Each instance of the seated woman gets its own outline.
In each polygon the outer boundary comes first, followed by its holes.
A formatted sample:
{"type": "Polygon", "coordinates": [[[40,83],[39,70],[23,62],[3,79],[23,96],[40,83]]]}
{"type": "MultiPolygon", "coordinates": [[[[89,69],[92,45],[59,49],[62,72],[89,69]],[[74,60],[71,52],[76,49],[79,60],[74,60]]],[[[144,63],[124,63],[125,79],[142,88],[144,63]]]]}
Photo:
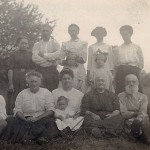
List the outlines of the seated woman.
{"type": "Polygon", "coordinates": [[[7,116],[6,113],[6,104],[4,99],[3,96],[0,95],[0,134],[1,134],[7,125],[7,122],[5,120],[7,116]]]}
{"type": "MultiPolygon", "coordinates": [[[[73,81],[74,75],[72,70],[67,68],[65,69],[63,69],[60,73],[60,78],[62,85],[62,87],[54,90],[53,92],[52,90],[53,99],[54,97],[55,106],[57,109],[57,102],[59,98],[59,97],[63,96],[69,100],[68,102],[68,106],[66,106],[74,112],[73,118],[74,120],[78,118],[80,114],[80,108],[81,102],[83,95],[83,93],[74,88],[73,87],[73,81]]],[[[80,124],[82,124],[81,121],[80,124]]],[[[74,127],[73,127],[74,129],[76,128],[74,127]]]]}
{"type": "Polygon", "coordinates": [[[58,135],[58,130],[55,123],[53,109],[54,111],[54,104],[53,99],[51,94],[48,90],[44,88],[40,88],[40,87],[42,76],[40,73],[36,72],[29,72],[26,79],[29,85],[29,88],[24,90],[19,93],[16,99],[14,111],[15,117],[9,118],[8,119],[8,126],[3,136],[2,137],[3,140],[9,140],[14,143],[15,142],[22,142],[34,140],[43,141],[43,142],[52,138],[58,135]]]}
{"type": "Polygon", "coordinates": [[[117,95],[105,89],[106,80],[106,76],[105,76],[102,74],[101,74],[95,78],[95,82],[94,89],[89,92],[85,94],[82,100],[81,109],[81,115],[85,115],[84,120],[83,126],[84,126],[86,131],[93,134],[96,138],[103,136],[115,136],[119,134],[121,132],[124,121],[123,117],[120,115],[120,111],[119,100],[117,95]]]}

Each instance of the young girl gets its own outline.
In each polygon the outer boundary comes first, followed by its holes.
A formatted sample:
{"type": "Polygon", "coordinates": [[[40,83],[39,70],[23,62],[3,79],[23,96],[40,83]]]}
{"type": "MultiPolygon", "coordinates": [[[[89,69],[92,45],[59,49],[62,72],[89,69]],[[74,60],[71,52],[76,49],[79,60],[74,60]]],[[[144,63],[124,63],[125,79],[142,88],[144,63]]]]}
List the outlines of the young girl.
{"type": "Polygon", "coordinates": [[[61,131],[67,128],[68,126],[72,131],[76,131],[75,130],[79,129],[83,122],[83,117],[74,118],[75,114],[75,112],[71,110],[68,106],[68,101],[70,100],[63,96],[60,96],[57,101],[57,105],[55,111],[56,123],[59,130],[61,131]]]}
{"type": "Polygon", "coordinates": [[[74,75],[74,80],[73,87],[78,90],[83,91],[84,85],[83,86],[84,80],[84,78],[81,72],[81,71],[80,67],[81,68],[78,63],[77,64],[76,57],[77,57],[75,53],[69,53],[64,64],[63,63],[64,67],[64,68],[68,68],[72,70],[74,75]]]}
{"type": "Polygon", "coordinates": [[[108,54],[102,53],[99,49],[95,54],[95,61],[96,65],[95,69],[91,69],[89,72],[90,72],[90,81],[89,85],[90,83],[90,88],[93,88],[95,80],[96,77],[102,74],[104,74],[105,75],[107,79],[106,80],[106,89],[107,89],[112,92],[114,92],[113,82],[113,78],[112,74],[109,69],[106,68],[105,64],[107,60],[107,56],[106,55],[108,54]]]}

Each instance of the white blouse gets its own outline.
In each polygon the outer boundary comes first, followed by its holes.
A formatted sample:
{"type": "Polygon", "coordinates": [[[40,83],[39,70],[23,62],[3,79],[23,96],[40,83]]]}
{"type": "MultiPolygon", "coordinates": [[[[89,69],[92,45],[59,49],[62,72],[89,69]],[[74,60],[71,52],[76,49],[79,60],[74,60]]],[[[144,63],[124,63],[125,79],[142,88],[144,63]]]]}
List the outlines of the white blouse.
{"type": "Polygon", "coordinates": [[[75,53],[77,56],[82,57],[85,62],[86,62],[87,58],[87,42],[83,41],[79,40],[81,39],[75,39],[77,40],[72,40],[65,42],[62,43],[62,45],[61,49],[63,57],[67,56],[69,52],[75,53]]]}
{"type": "Polygon", "coordinates": [[[83,93],[78,90],[77,90],[73,88],[69,91],[66,91],[62,89],[64,88],[59,88],[54,90],[53,89],[52,93],[55,105],[56,107],[57,103],[58,97],[63,96],[69,99],[68,106],[68,107],[76,113],[80,111],[80,107],[83,95],[83,93]]]}
{"type": "Polygon", "coordinates": [[[143,54],[141,48],[137,45],[133,43],[129,43],[131,44],[122,44],[122,45],[118,47],[118,55],[116,59],[117,60],[117,64],[118,66],[121,65],[127,65],[136,66],[142,69],[144,66],[143,54]]]}
{"type": "Polygon", "coordinates": [[[37,117],[41,115],[47,111],[50,110],[54,110],[54,103],[51,92],[44,88],[40,88],[38,92],[35,93],[31,92],[29,88],[27,89],[26,89],[20,92],[17,97],[16,100],[15,104],[14,113],[15,114],[19,111],[23,113],[25,115],[23,116],[28,116],[37,117]]]}

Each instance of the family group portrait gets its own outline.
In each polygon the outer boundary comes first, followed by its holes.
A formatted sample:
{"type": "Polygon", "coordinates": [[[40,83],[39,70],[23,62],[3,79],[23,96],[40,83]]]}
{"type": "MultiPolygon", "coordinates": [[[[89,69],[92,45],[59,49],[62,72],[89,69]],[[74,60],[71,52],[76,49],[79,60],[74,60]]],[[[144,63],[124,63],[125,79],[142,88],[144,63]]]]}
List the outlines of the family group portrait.
{"type": "Polygon", "coordinates": [[[84,0],[42,0],[0,0],[0,150],[104,150],[149,150],[150,146],[150,56],[149,51],[150,27],[150,21],[147,19],[150,14],[150,2],[147,0],[107,0],[109,1],[99,0],[88,1],[84,0]]]}

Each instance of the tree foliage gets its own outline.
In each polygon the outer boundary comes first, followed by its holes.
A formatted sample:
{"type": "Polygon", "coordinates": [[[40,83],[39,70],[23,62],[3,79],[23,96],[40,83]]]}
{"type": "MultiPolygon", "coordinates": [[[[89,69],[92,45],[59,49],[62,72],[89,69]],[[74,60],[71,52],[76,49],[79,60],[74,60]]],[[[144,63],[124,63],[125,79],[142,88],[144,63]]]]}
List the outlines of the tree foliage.
{"type": "MultiPolygon", "coordinates": [[[[30,49],[31,49],[33,45],[40,37],[40,33],[41,25],[43,24],[44,18],[43,14],[40,13],[38,7],[34,5],[29,4],[25,5],[24,1],[18,2],[15,0],[0,0],[0,60],[0,69],[5,66],[3,61],[7,59],[14,50],[15,52],[16,48],[14,46],[15,43],[17,38],[20,36],[27,36],[29,39],[30,49]]],[[[48,19],[44,20],[53,27],[55,26],[55,20],[49,21],[48,19]]]]}

